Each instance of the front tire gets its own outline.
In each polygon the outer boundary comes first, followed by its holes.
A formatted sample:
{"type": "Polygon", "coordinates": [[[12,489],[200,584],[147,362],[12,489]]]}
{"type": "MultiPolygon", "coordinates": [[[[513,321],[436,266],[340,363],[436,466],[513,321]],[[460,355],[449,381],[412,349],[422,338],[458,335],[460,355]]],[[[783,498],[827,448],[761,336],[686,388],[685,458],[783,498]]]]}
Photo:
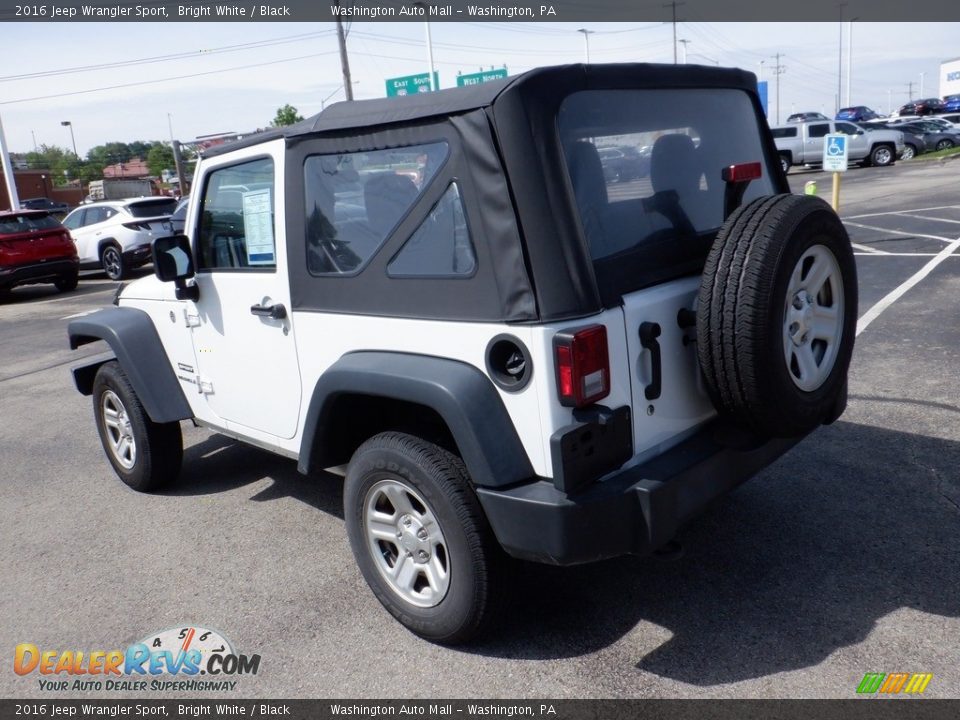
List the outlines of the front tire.
{"type": "Polygon", "coordinates": [[[940,151],[948,149],[955,147],[953,141],[947,139],[943,139],[938,141],[936,145],[936,150],[940,151]]]}
{"type": "Polygon", "coordinates": [[[906,144],[900,159],[905,160],[910,160],[914,158],[917,154],[916,148],[911,144],[906,144]]]}
{"type": "Polygon", "coordinates": [[[182,461],[182,436],[178,422],[158,424],[149,418],[126,375],[117,361],[109,361],[99,368],[93,384],[93,400],[96,423],[101,442],[108,459],[120,479],[131,488],[140,492],[153,491],[173,481],[179,473],[182,461]]]}
{"type": "Polygon", "coordinates": [[[894,152],[888,145],[878,145],[871,151],[870,158],[871,165],[882,167],[891,165],[894,161],[894,152]]]}
{"type": "Polygon", "coordinates": [[[787,155],[781,154],[779,157],[780,163],[784,174],[788,173],[790,169],[792,164],[790,159],[787,155]]]}
{"type": "Polygon", "coordinates": [[[358,448],[350,462],[344,486],[344,511],[350,545],[363,576],[378,600],[395,618],[414,633],[430,641],[451,645],[469,641],[490,621],[499,551],[461,459],[436,445],[410,435],[388,432],[376,435],[358,448]]]}
{"type": "Polygon", "coordinates": [[[120,249],[117,245],[111,243],[105,246],[101,252],[101,265],[108,278],[114,281],[118,281],[124,279],[128,273],[128,269],[127,264],[120,249]]]}

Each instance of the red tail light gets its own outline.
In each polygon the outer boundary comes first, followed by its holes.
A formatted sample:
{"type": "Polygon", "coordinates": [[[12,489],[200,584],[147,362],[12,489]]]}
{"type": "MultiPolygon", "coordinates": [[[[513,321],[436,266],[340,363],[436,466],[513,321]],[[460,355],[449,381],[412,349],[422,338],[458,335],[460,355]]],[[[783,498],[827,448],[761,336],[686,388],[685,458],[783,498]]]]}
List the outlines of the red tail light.
{"type": "Polygon", "coordinates": [[[722,178],[724,182],[733,183],[742,182],[757,179],[762,176],[762,166],[760,162],[754,162],[750,163],[744,163],[728,166],[722,170],[722,178]]]}
{"type": "Polygon", "coordinates": [[[561,404],[568,407],[583,407],[606,397],[610,391],[610,372],[606,328],[601,324],[558,333],[554,337],[557,384],[558,392],[561,404]]]}

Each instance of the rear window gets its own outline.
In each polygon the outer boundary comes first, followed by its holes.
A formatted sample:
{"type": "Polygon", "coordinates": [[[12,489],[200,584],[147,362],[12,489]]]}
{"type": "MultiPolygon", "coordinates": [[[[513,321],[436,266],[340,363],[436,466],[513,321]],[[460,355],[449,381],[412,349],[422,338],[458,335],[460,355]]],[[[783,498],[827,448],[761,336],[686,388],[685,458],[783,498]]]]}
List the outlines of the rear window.
{"type": "Polygon", "coordinates": [[[145,218],[163,216],[168,216],[173,213],[177,203],[177,200],[173,198],[160,198],[162,199],[142,201],[130,204],[126,207],[126,211],[135,218],[145,218]]]}
{"type": "Polygon", "coordinates": [[[774,138],[778,138],[797,137],[797,130],[796,126],[791,128],[771,128],[771,132],[774,138]]]}
{"type": "Polygon", "coordinates": [[[42,230],[48,230],[60,228],[61,224],[54,218],[45,214],[27,214],[23,215],[11,215],[0,218],[0,233],[5,234],[11,234],[42,230]]]}
{"type": "Polygon", "coordinates": [[[749,184],[743,202],[774,192],[771,164],[765,155],[759,119],[750,96],[744,91],[729,89],[650,89],[646,90],[589,90],[571,94],[561,105],[558,120],[561,141],[574,201],[594,264],[604,302],[615,302],[620,295],[650,284],[699,271],[724,216],[724,184],[721,171],[732,164],[762,162],[763,176],[749,184]],[[633,147],[637,153],[630,163],[613,164],[599,154],[598,147],[633,147]]]}

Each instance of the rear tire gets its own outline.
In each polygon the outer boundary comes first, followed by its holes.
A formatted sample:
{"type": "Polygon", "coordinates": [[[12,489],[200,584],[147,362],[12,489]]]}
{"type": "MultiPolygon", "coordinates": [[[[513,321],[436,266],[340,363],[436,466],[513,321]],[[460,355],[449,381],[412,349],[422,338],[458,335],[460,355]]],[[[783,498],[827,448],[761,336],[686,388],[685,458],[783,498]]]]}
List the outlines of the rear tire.
{"type": "Polygon", "coordinates": [[[108,278],[115,281],[123,280],[127,275],[129,270],[120,248],[115,244],[112,243],[105,246],[101,252],[101,265],[108,278]]]}
{"type": "Polygon", "coordinates": [[[901,160],[910,160],[917,156],[917,152],[916,147],[911,144],[906,144],[903,152],[901,156],[901,160]]]}
{"type": "Polygon", "coordinates": [[[936,150],[940,151],[952,148],[954,147],[954,142],[948,139],[943,139],[938,141],[936,145],[936,150]]]}
{"type": "Polygon", "coordinates": [[[146,492],[157,489],[173,481],[179,473],[182,461],[182,438],[179,422],[155,423],[148,416],[127,377],[117,361],[109,361],[101,366],[95,376],[92,393],[97,427],[101,442],[108,459],[121,480],[135,491],[146,492]]]}
{"type": "Polygon", "coordinates": [[[850,241],[840,220],[825,201],[812,196],[780,195],[758,199],[738,209],[723,226],[709,254],[702,278],[697,311],[697,351],[708,391],[719,413],[763,436],[786,437],[799,436],[832,419],[841,401],[854,342],[857,311],[856,269],[850,241]]]}
{"type": "Polygon", "coordinates": [[[57,289],[62,292],[68,292],[76,289],[78,285],[78,273],[64,276],[55,280],[54,284],[57,289]]]}
{"type": "Polygon", "coordinates": [[[361,572],[377,599],[395,618],[414,633],[430,641],[452,645],[468,641],[492,621],[495,594],[503,591],[495,587],[503,558],[470,483],[462,459],[425,440],[397,432],[379,434],[361,445],[351,458],[344,486],[344,513],[350,545],[361,572]]]}

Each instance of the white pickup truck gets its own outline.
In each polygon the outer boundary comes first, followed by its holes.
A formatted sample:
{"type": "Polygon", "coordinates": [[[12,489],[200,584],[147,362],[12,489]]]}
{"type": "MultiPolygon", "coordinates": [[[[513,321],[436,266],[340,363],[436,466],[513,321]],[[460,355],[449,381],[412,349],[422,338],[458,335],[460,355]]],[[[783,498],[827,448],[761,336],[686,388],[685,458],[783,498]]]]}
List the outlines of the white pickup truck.
{"type": "Polygon", "coordinates": [[[840,133],[850,136],[848,147],[848,160],[866,165],[886,166],[893,164],[904,148],[903,133],[895,130],[873,131],[869,133],[851,122],[821,120],[797,123],[771,128],[782,167],[786,173],[792,165],[817,165],[822,164],[824,138],[830,133],[840,133]]]}

